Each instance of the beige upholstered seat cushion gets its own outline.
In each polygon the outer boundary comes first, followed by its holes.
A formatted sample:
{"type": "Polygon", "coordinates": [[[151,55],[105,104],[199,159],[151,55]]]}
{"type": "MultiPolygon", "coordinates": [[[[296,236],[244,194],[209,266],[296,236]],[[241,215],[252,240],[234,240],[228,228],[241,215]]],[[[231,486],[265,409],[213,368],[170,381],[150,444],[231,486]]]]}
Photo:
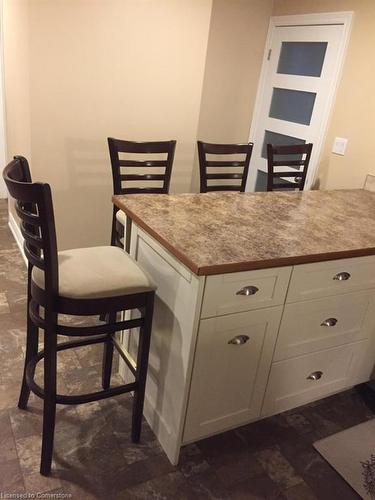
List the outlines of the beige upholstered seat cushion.
{"type": "MultiPolygon", "coordinates": [[[[59,267],[59,295],[64,297],[81,299],[88,298],[101,298],[140,293],[156,289],[155,285],[132,258],[120,248],[111,246],[84,248],[62,251],[58,253],[59,267]]],[[[44,272],[34,266],[32,274],[32,279],[38,287],[44,289],[44,272]]]]}
{"type": "Polygon", "coordinates": [[[125,226],[126,222],[126,218],[125,214],[122,210],[118,210],[116,213],[116,218],[118,222],[124,226],[125,226]]]}

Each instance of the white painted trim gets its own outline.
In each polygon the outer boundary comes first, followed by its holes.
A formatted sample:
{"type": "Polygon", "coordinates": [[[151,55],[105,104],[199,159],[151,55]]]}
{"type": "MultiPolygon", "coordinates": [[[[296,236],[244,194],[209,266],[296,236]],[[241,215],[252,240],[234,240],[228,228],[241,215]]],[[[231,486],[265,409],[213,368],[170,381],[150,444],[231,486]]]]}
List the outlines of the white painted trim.
{"type": "MultiPolygon", "coordinates": [[[[339,49],[338,59],[339,63],[336,69],[334,78],[336,83],[332,86],[322,122],[318,140],[315,142],[306,183],[306,189],[310,189],[315,180],[320,162],[321,156],[322,145],[326,135],[330,116],[334,107],[337,91],[342,75],[344,63],[349,43],[350,36],[354,11],[343,11],[341,12],[335,12],[271,17],[265,47],[261,72],[259,80],[254,109],[250,130],[249,141],[254,142],[255,135],[257,130],[266,82],[268,56],[269,48],[272,44],[272,36],[276,27],[285,26],[321,25],[338,24],[343,25],[344,29],[339,49]]],[[[249,172],[246,191],[252,190],[256,184],[251,185],[254,178],[249,172]]]]}
{"type": "Polygon", "coordinates": [[[181,263],[168,251],[159,243],[156,250],[155,243],[157,241],[140,228],[138,228],[137,237],[137,244],[139,239],[141,239],[150,247],[164,260],[181,276],[187,281],[191,284],[192,278],[192,273],[186,266],[181,263]]]}
{"type": "Polygon", "coordinates": [[[27,267],[27,261],[23,248],[24,239],[22,235],[21,231],[14,217],[11,213],[7,214],[9,215],[8,225],[18,246],[24,261],[27,267]]]}
{"type": "MultiPolygon", "coordinates": [[[[6,130],[5,125],[6,121],[5,106],[5,95],[4,72],[4,39],[3,32],[4,34],[3,23],[3,0],[0,0],[0,164],[1,168],[5,166],[7,154],[6,147],[6,130]]],[[[1,175],[0,180],[0,198],[7,198],[7,190],[4,182],[1,175]]]]}
{"type": "Polygon", "coordinates": [[[290,26],[313,25],[342,24],[344,25],[348,23],[350,24],[353,16],[353,11],[340,11],[336,12],[318,13],[308,14],[294,15],[278,16],[274,16],[270,19],[274,26],[290,26]]]}
{"type": "MultiPolygon", "coordinates": [[[[250,142],[254,142],[255,134],[259,120],[260,111],[261,109],[262,103],[266,80],[266,76],[268,68],[267,67],[269,48],[271,45],[272,38],[274,25],[273,18],[271,18],[269,24],[262,65],[261,71],[259,79],[256,97],[252,120],[250,129],[249,140],[250,142]]],[[[246,187],[246,192],[248,189],[248,184],[246,187]]]]}
{"type": "MultiPolygon", "coordinates": [[[[167,327],[174,331],[183,333],[183,342],[178,340],[179,334],[173,336],[172,347],[167,341],[162,348],[168,350],[168,359],[163,366],[168,369],[164,374],[164,367],[158,381],[158,369],[153,373],[152,367],[149,372],[144,405],[144,415],[172,464],[177,465],[182,441],[192,374],[194,354],[196,345],[205,280],[205,276],[196,276],[189,271],[158,242],[143,231],[133,222],[132,227],[130,255],[138,261],[140,257],[140,243],[144,249],[151,249],[150,253],[143,263],[143,267],[154,279],[158,284],[157,301],[162,302],[173,313],[174,319],[167,327]],[[165,296],[166,286],[171,287],[174,279],[178,279],[178,285],[175,290],[177,295],[172,294],[165,296]],[[170,397],[173,402],[173,412],[167,413],[164,404],[168,402],[170,397]],[[174,381],[176,377],[183,386],[176,386],[174,381]],[[175,300],[179,301],[180,307],[175,308],[175,300]],[[177,396],[174,392],[176,387],[180,388],[177,396]],[[180,293],[184,294],[186,301],[181,299],[180,293]],[[150,255],[158,258],[156,262],[150,255]],[[166,400],[164,394],[169,394],[166,400]]],[[[160,360],[156,362],[162,351],[159,352],[158,344],[163,336],[163,327],[158,330],[162,316],[158,316],[161,310],[157,306],[154,313],[154,328],[150,354],[150,366],[159,366],[160,360]],[[158,335],[162,336],[153,344],[158,335]]],[[[121,358],[119,369],[122,377],[127,381],[132,375],[121,358]]],[[[129,335],[124,339],[125,349],[129,350],[129,335]]]]}

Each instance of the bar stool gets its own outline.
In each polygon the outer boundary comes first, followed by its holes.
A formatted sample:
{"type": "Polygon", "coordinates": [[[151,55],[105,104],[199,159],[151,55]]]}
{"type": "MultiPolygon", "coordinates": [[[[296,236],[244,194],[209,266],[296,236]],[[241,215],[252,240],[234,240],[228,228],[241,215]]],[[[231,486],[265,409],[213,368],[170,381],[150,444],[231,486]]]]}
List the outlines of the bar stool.
{"type": "MultiPolygon", "coordinates": [[[[161,193],[168,194],[172,169],[176,144],[176,140],[165,141],[141,142],[127,141],[109,137],[108,142],[111,162],[113,182],[113,190],[115,195],[121,194],[150,193],[161,193]],[[166,158],[149,159],[134,159],[134,157],[129,157],[125,159],[120,158],[120,154],[136,155],[144,157],[151,154],[156,155],[165,154],[166,158]],[[139,186],[135,186],[133,182],[143,182],[158,181],[160,185],[151,187],[139,186]],[[120,172],[123,167],[133,169],[132,174],[120,172]],[[155,167],[164,172],[160,173],[145,173],[145,170],[155,171],[155,167]],[[134,173],[137,168],[142,170],[142,173],[134,173]]],[[[113,210],[111,240],[111,245],[124,247],[123,241],[125,222],[125,213],[114,206],[113,210]]]]}
{"type": "Polygon", "coordinates": [[[56,404],[79,404],[98,400],[134,391],[132,422],[132,442],[139,442],[140,437],[152,322],[155,286],[133,259],[122,250],[113,246],[75,249],[57,252],[57,246],[53,206],[50,185],[42,183],[32,183],[28,163],[25,158],[18,156],[4,168],[3,176],[11,196],[16,199],[16,210],[21,222],[20,228],[24,238],[24,250],[28,260],[27,341],[23,378],[18,407],[25,410],[31,391],[44,400],[41,462],[40,473],[47,476],[51,469],[55,421],[56,404]],[[56,373],[57,351],[98,343],[104,343],[102,382],[103,390],[80,395],[64,395],[56,393],[56,373]],[[134,376],[134,382],[111,388],[110,384],[113,350],[118,345],[114,337],[115,331],[139,328],[138,350],[135,368],[125,352],[120,352],[134,376]],[[58,314],[89,316],[107,315],[108,323],[83,327],[59,324],[58,314]],[[117,311],[140,309],[140,318],[116,321],[117,311]],[[34,380],[35,368],[40,359],[44,359],[44,387],[39,386],[34,380]],[[44,349],[38,353],[38,329],[44,329],[44,349]],[[57,344],[57,334],[81,338],[57,344]],[[39,311],[44,308],[44,315],[39,311]]]}
{"type": "Polygon", "coordinates": [[[237,144],[218,144],[206,143],[201,141],[197,141],[198,149],[200,173],[200,192],[203,193],[210,191],[235,191],[244,192],[245,190],[251,156],[253,147],[253,143],[237,144]],[[214,155],[240,155],[244,158],[241,160],[207,160],[207,154],[214,155]],[[235,180],[238,182],[233,184],[209,184],[209,181],[215,180],[235,180]],[[212,167],[220,168],[221,172],[207,171],[212,167]],[[233,172],[233,168],[237,169],[242,168],[242,172],[233,172]]]}
{"type": "Polygon", "coordinates": [[[313,145],[312,143],[298,145],[277,145],[267,144],[267,158],[268,164],[267,191],[290,189],[297,189],[302,191],[304,188],[313,145]],[[295,171],[291,170],[287,171],[274,171],[278,167],[296,167],[295,171]],[[286,178],[290,178],[292,181],[285,181],[286,178]]]}

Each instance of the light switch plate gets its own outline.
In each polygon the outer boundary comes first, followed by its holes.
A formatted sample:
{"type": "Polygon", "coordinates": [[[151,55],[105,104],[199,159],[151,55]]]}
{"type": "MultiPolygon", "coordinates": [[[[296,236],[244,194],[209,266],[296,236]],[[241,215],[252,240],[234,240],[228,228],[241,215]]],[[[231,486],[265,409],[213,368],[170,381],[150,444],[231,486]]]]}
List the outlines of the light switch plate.
{"type": "Polygon", "coordinates": [[[348,139],[339,137],[336,137],[333,144],[332,151],[334,153],[340,155],[344,155],[346,150],[348,139]]]}

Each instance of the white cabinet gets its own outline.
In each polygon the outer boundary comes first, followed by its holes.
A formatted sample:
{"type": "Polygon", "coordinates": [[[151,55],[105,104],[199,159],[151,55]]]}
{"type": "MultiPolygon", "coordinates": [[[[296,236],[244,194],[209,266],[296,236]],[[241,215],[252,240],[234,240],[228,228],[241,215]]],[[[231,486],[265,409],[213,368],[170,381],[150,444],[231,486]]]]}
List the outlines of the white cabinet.
{"type": "Polygon", "coordinates": [[[196,440],[267,415],[271,415],[328,395],[369,379],[374,362],[375,308],[375,257],[363,257],[280,268],[234,273],[207,277],[205,287],[183,438],[184,443],[196,440]],[[246,335],[250,338],[245,344],[235,345],[228,344],[228,340],[239,335],[246,335]]]}
{"type": "Polygon", "coordinates": [[[323,397],[369,379],[374,362],[373,356],[369,355],[370,342],[366,340],[286,360],[273,363],[267,389],[262,412],[263,416],[273,415],[323,397]]]}
{"type": "Polygon", "coordinates": [[[374,343],[375,335],[375,257],[371,256],[294,266],[289,287],[262,411],[263,416],[275,414],[326,396],[354,385],[369,380],[374,365],[375,357],[374,343]]]}
{"type": "Polygon", "coordinates": [[[224,274],[223,275],[207,276],[206,281],[205,290],[203,300],[201,317],[206,318],[231,313],[280,305],[284,303],[292,267],[284,267],[282,268],[276,268],[224,274]]]}
{"type": "Polygon", "coordinates": [[[189,401],[183,440],[184,443],[196,440],[205,436],[243,424],[259,417],[273,352],[282,310],[281,306],[272,308],[201,320],[199,328],[189,401]]]}
{"type": "Polygon", "coordinates": [[[333,347],[370,337],[373,333],[375,328],[375,295],[373,290],[333,296],[318,300],[286,304],[281,324],[273,361],[277,361],[333,347]]]}
{"type": "Polygon", "coordinates": [[[375,256],[367,256],[358,258],[344,259],[294,266],[293,270],[287,298],[287,302],[293,302],[346,293],[354,291],[375,288],[375,256]]]}
{"type": "Polygon", "coordinates": [[[157,242],[133,223],[132,227],[131,254],[153,278],[158,285],[155,308],[146,392],[144,415],[172,463],[177,464],[181,445],[309,402],[368,380],[375,362],[375,256],[339,260],[210,276],[196,276],[157,242]]]}

